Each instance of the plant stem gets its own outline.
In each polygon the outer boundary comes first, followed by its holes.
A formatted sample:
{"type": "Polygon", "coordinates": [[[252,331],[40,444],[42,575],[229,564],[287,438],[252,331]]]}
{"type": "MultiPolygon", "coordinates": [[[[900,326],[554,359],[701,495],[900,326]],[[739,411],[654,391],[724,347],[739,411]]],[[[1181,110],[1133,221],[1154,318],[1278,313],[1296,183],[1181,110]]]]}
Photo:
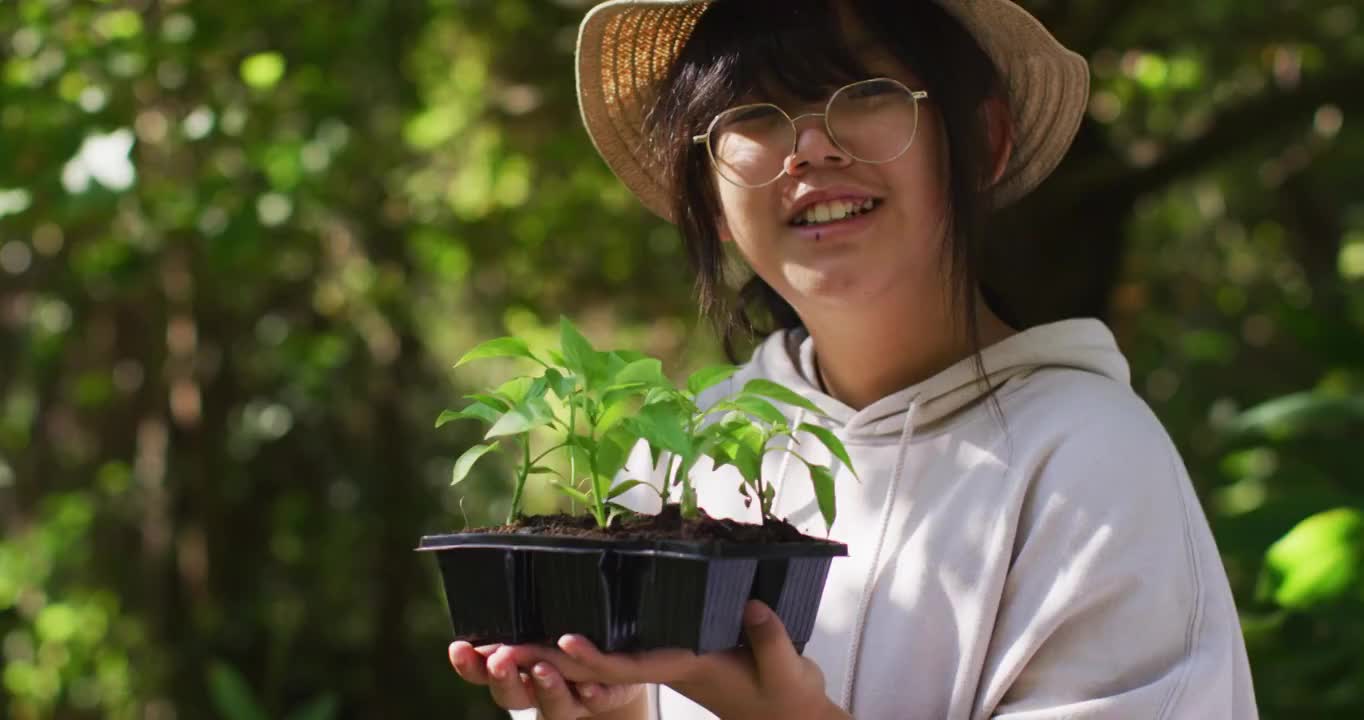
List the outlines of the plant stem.
{"type": "Polygon", "coordinates": [[[674,481],[673,472],[674,474],[674,464],[677,459],[676,453],[669,453],[667,464],[667,471],[663,479],[661,496],[663,505],[666,506],[668,502],[670,488],[674,481]]]}
{"type": "Polygon", "coordinates": [[[521,498],[531,465],[530,458],[530,440],[528,432],[523,439],[523,462],[516,482],[507,520],[507,524],[512,524],[520,513],[521,498]]]}
{"type": "MultiPolygon", "coordinates": [[[[572,486],[576,484],[576,465],[575,460],[576,456],[571,447],[576,436],[575,432],[576,426],[576,404],[570,401],[570,418],[569,425],[567,429],[567,439],[565,444],[570,445],[569,460],[569,485],[572,486]]],[[[575,502],[570,498],[570,513],[575,515],[576,511],[575,502]]]]}

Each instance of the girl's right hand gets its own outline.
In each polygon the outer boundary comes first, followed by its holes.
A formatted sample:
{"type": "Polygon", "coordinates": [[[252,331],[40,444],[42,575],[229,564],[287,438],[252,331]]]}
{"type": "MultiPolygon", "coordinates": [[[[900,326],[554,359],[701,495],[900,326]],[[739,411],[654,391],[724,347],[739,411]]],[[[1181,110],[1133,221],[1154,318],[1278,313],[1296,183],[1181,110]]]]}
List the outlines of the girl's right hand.
{"type": "Polygon", "coordinates": [[[513,662],[513,646],[495,645],[475,647],[465,641],[456,641],[449,646],[449,659],[456,672],[468,682],[489,687],[495,703],[507,710],[537,709],[544,720],[575,720],[592,717],[644,717],[644,685],[608,686],[592,683],[573,684],[566,681],[556,668],[545,662],[538,662],[526,673],[513,662]]]}

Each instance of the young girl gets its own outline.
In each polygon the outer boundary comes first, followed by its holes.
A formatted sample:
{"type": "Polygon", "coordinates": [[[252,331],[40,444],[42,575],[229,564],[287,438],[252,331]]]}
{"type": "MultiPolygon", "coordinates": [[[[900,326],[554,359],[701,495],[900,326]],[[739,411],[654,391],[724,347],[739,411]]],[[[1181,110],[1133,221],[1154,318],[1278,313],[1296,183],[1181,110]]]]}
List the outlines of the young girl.
{"type": "MultiPolygon", "coordinates": [[[[989,213],[1036,188],[1063,157],[1086,109],[1088,66],[1009,0],[618,0],[596,7],[582,23],[578,60],[579,94],[586,126],[606,162],[648,208],[679,226],[697,273],[701,306],[717,323],[730,350],[743,336],[766,336],[723,395],[752,378],[770,378],[798,391],[828,413],[820,419],[787,407],[793,423],[820,422],[844,440],[861,480],[839,468],[834,538],[850,548],[831,568],[814,633],[801,656],[771,611],[754,601],[745,612],[749,648],[700,656],[681,651],[602,655],[581,636],[565,636],[555,647],[451,645],[450,660],[462,678],[489,686],[499,705],[551,718],[1120,718],[1255,718],[1256,708],[1237,615],[1215,544],[1177,451],[1154,415],[1129,386],[1129,369],[1107,328],[1096,319],[1076,319],[1023,329],[980,278],[986,244],[1009,242],[1007,232],[985,232],[989,213]],[[731,300],[727,250],[737,250],[752,276],[731,300]]],[[[803,465],[772,452],[763,470],[779,484],[775,511],[807,533],[825,530],[803,465]]],[[[701,504],[713,515],[754,520],[724,469],[698,483],[701,504]]]]}

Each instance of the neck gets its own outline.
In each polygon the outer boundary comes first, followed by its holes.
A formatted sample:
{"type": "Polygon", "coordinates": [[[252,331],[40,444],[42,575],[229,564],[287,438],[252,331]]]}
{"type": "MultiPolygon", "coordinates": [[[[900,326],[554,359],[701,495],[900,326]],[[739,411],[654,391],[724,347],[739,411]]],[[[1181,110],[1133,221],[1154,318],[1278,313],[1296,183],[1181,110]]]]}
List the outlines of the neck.
{"type": "MultiPolygon", "coordinates": [[[[815,314],[802,318],[813,339],[820,379],[826,393],[853,408],[859,410],[884,397],[925,380],[973,354],[976,348],[965,325],[943,307],[934,306],[933,312],[907,313],[903,312],[869,313],[864,308],[854,312],[827,316],[815,314]]],[[[977,302],[981,347],[986,347],[1016,332],[990,311],[978,297],[977,302]]]]}

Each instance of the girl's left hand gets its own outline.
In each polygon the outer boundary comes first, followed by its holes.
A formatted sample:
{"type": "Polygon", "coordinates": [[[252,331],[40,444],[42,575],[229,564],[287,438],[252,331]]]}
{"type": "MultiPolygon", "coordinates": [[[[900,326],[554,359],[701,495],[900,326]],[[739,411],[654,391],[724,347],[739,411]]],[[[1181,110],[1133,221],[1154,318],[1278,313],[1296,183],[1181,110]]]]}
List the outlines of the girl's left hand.
{"type": "Polygon", "coordinates": [[[540,664],[548,664],[568,681],[606,685],[665,684],[721,718],[830,720],[849,717],[831,702],[825,693],[823,674],[816,665],[796,652],[780,619],[763,602],[750,600],[743,617],[749,647],[700,655],[688,650],[668,649],[636,653],[602,654],[583,636],[567,635],[559,639],[559,649],[526,645],[502,649],[511,652],[516,666],[536,670],[540,664]]]}

